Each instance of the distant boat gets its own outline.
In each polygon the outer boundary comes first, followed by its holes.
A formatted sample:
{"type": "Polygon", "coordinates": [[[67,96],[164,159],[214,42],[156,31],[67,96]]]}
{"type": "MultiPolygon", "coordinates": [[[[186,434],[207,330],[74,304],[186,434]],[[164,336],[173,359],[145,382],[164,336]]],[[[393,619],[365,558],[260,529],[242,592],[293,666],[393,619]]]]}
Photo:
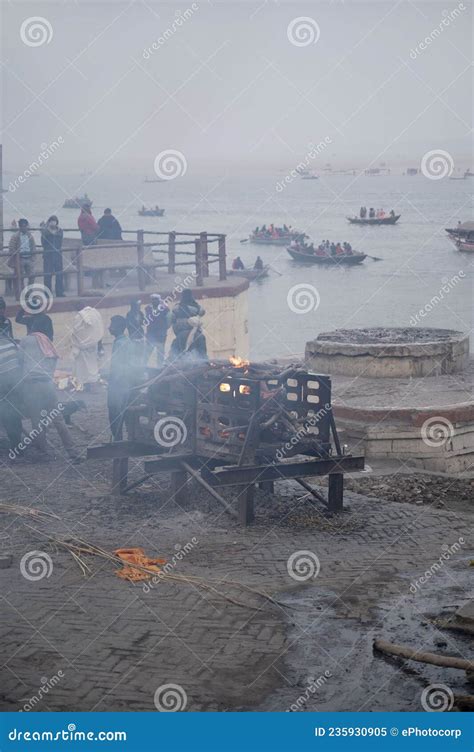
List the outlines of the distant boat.
{"type": "Polygon", "coordinates": [[[467,176],[466,174],[460,177],[455,176],[451,176],[450,175],[449,180],[466,180],[467,176]]]}
{"type": "Polygon", "coordinates": [[[148,209],[144,207],[138,211],[139,216],[148,216],[159,217],[164,215],[165,211],[164,209],[155,208],[149,209],[148,209]]]}
{"type": "Polygon", "coordinates": [[[459,251],[464,252],[470,253],[474,253],[474,241],[464,240],[458,239],[455,243],[456,246],[459,251]]]}
{"type": "Polygon", "coordinates": [[[257,279],[262,278],[268,276],[269,270],[269,265],[265,265],[262,269],[255,269],[231,270],[227,271],[227,274],[233,276],[240,276],[245,278],[251,281],[257,279]]]}
{"type": "Polygon", "coordinates": [[[72,209],[82,208],[86,204],[92,206],[92,202],[85,193],[83,197],[76,197],[65,200],[63,204],[63,208],[67,208],[72,209]]]}
{"type": "Polygon", "coordinates": [[[302,179],[305,180],[318,180],[319,178],[319,176],[314,174],[309,174],[305,175],[302,175],[302,179]]]}
{"type": "Polygon", "coordinates": [[[374,218],[347,217],[348,221],[352,224],[367,225],[393,225],[400,219],[401,215],[389,215],[385,217],[381,218],[374,217],[374,218]]]}
{"type": "Polygon", "coordinates": [[[474,173],[472,172],[468,169],[464,174],[465,179],[466,178],[470,177],[474,177],[474,173]]]}
{"type": "Polygon", "coordinates": [[[283,233],[281,233],[276,236],[258,233],[259,234],[252,233],[249,238],[249,242],[262,245],[275,245],[282,246],[300,238],[306,237],[304,234],[298,231],[290,231],[283,233]]]}
{"type": "Polygon", "coordinates": [[[146,183],[159,183],[166,182],[166,181],[160,178],[151,178],[145,177],[143,182],[146,183]]]}
{"type": "Polygon", "coordinates": [[[356,265],[362,263],[367,257],[366,253],[358,252],[353,252],[352,254],[328,255],[321,255],[305,253],[296,246],[294,247],[287,247],[287,251],[294,260],[304,263],[316,264],[329,266],[340,265],[356,265]]]}

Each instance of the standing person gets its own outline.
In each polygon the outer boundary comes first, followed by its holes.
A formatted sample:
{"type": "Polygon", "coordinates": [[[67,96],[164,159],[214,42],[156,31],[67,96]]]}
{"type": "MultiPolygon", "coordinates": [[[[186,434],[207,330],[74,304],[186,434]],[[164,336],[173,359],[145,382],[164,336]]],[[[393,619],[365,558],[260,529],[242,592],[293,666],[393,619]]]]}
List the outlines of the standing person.
{"type": "Polygon", "coordinates": [[[63,266],[62,251],[63,235],[63,231],[59,226],[58,216],[52,215],[48,220],[41,234],[41,241],[44,252],[43,260],[44,276],[44,284],[52,293],[52,277],[55,276],[55,293],[56,297],[64,297],[63,266]]]}
{"type": "Polygon", "coordinates": [[[117,315],[111,317],[109,332],[114,338],[108,382],[107,402],[110,428],[113,442],[122,440],[124,418],[130,399],[130,392],[132,383],[133,357],[130,340],[125,334],[127,323],[123,316],[117,315]]]}
{"type": "Polygon", "coordinates": [[[156,349],[157,355],[157,365],[159,366],[163,363],[165,356],[165,345],[167,333],[169,326],[169,320],[170,310],[159,294],[155,293],[150,296],[151,305],[146,306],[145,312],[146,332],[146,342],[148,355],[146,359],[147,363],[154,349],[156,349]]]}
{"type": "Polygon", "coordinates": [[[264,267],[263,262],[263,261],[260,256],[257,256],[254,266],[254,270],[263,270],[264,267]]]}
{"type": "Polygon", "coordinates": [[[82,387],[87,391],[91,390],[91,385],[99,382],[98,348],[98,344],[102,339],[104,332],[103,322],[100,314],[95,308],[85,305],[83,301],[79,301],[76,306],[78,310],[73,323],[71,339],[73,361],[73,375],[82,387]]]}
{"type": "Polygon", "coordinates": [[[53,344],[45,334],[36,330],[34,321],[30,333],[20,341],[19,349],[20,363],[22,370],[22,396],[26,414],[31,420],[32,430],[30,436],[46,458],[48,449],[46,435],[46,429],[50,424],[54,426],[69,457],[75,460],[79,457],[63,418],[62,411],[63,407],[56,389],[53,379],[54,370],[59,356],[53,344]]]}
{"type": "Polygon", "coordinates": [[[3,297],[0,297],[0,332],[3,332],[9,339],[13,340],[13,331],[11,321],[7,318],[5,314],[6,310],[6,303],[3,297]]]}
{"type": "Polygon", "coordinates": [[[116,240],[122,240],[122,229],[119,222],[112,213],[111,208],[106,208],[102,217],[98,220],[99,234],[99,239],[116,240]]]}
{"type": "Polygon", "coordinates": [[[18,385],[21,379],[21,369],[17,346],[7,334],[4,329],[0,328],[0,422],[3,426],[8,438],[11,452],[20,444],[22,433],[21,413],[18,404],[18,385]]]}
{"type": "Polygon", "coordinates": [[[10,256],[7,263],[10,268],[16,269],[16,260],[19,255],[20,264],[21,278],[26,277],[28,281],[28,285],[32,285],[35,280],[35,259],[36,247],[34,238],[32,234],[29,230],[29,224],[27,219],[23,218],[18,221],[18,232],[12,234],[9,244],[9,252],[10,256]]]}
{"type": "Polygon", "coordinates": [[[232,268],[234,271],[237,270],[242,270],[245,268],[240,256],[238,256],[233,260],[232,264],[232,268]]]}
{"type": "Polygon", "coordinates": [[[142,365],[145,355],[144,327],[145,321],[145,317],[141,309],[141,300],[137,301],[131,301],[129,310],[126,315],[126,325],[131,343],[131,350],[142,365]]]}
{"type": "Polygon", "coordinates": [[[35,331],[44,333],[52,342],[54,338],[53,322],[50,316],[43,312],[35,313],[31,312],[27,309],[20,308],[15,317],[15,322],[26,326],[27,334],[30,334],[33,326],[34,326],[35,331]]]}
{"type": "Polygon", "coordinates": [[[187,289],[182,292],[180,302],[174,309],[172,313],[172,320],[173,330],[176,336],[172,346],[173,355],[178,356],[188,352],[196,355],[200,358],[207,359],[207,348],[206,339],[202,331],[201,318],[205,315],[205,311],[197,302],[194,298],[190,289],[187,289]]]}
{"type": "Polygon", "coordinates": [[[84,202],[81,207],[81,211],[78,220],[78,227],[81,233],[82,242],[85,247],[95,243],[99,232],[99,227],[92,213],[92,208],[90,202],[84,202]]]}

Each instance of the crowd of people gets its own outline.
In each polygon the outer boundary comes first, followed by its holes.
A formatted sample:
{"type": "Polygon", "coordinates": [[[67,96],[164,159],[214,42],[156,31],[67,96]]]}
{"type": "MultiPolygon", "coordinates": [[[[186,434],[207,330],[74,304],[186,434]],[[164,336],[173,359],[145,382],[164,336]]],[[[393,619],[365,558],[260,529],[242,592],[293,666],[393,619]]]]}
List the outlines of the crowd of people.
{"type": "Polygon", "coordinates": [[[341,244],[340,242],[335,243],[326,239],[325,239],[315,248],[314,243],[299,243],[297,248],[306,254],[326,257],[329,256],[353,255],[355,252],[352,248],[351,244],[345,241],[341,244]]]}
{"type": "Polygon", "coordinates": [[[253,232],[253,236],[263,239],[268,239],[289,238],[293,233],[292,227],[285,224],[281,227],[277,227],[272,223],[267,227],[265,224],[261,227],[257,226],[253,232]]]}
{"type": "Polygon", "coordinates": [[[383,219],[388,216],[393,217],[396,215],[393,209],[389,212],[389,215],[387,215],[383,208],[376,210],[372,207],[367,210],[367,207],[363,206],[359,210],[359,215],[361,219],[369,218],[370,219],[383,219]]]}
{"type": "MultiPolygon", "coordinates": [[[[14,220],[11,228],[17,230],[12,233],[9,244],[9,257],[6,264],[12,269],[19,269],[25,285],[33,285],[37,275],[43,276],[45,286],[53,292],[53,279],[55,297],[64,297],[63,234],[57,215],[52,215],[45,222],[41,222],[40,228],[43,263],[43,269],[38,271],[37,262],[36,242],[27,219],[23,218],[19,219],[18,223],[14,220]]],[[[122,240],[122,229],[119,222],[113,214],[110,208],[105,209],[102,217],[97,222],[92,213],[91,203],[84,202],[81,207],[78,223],[83,245],[89,246],[104,240],[122,240]]],[[[7,282],[7,293],[11,293],[13,283],[10,278],[7,282]]]]}
{"type": "MultiPolygon", "coordinates": [[[[54,426],[68,456],[77,462],[80,458],[64,419],[62,398],[54,379],[59,355],[54,342],[53,320],[46,312],[31,312],[20,307],[15,317],[15,322],[26,327],[25,336],[14,339],[12,323],[6,315],[6,302],[0,297],[0,427],[4,427],[9,443],[9,457],[13,462],[23,456],[23,450],[31,444],[39,451],[39,458],[48,459],[47,428],[54,426]],[[23,420],[31,421],[31,432],[24,437],[23,420]]],[[[178,302],[173,308],[157,293],[153,293],[143,311],[141,301],[132,300],[126,316],[118,315],[112,316],[108,329],[113,341],[110,364],[106,377],[108,386],[107,403],[112,440],[121,440],[123,433],[124,416],[134,387],[143,382],[145,369],[151,358],[159,368],[167,359],[207,359],[207,347],[201,321],[206,312],[195,299],[190,289],[184,289],[178,302]],[[175,334],[168,355],[165,350],[169,329],[175,334]]],[[[100,362],[104,325],[100,311],[83,301],[78,301],[68,340],[65,344],[72,357],[72,382],[78,391],[94,391],[94,386],[101,381],[100,362]]]]}

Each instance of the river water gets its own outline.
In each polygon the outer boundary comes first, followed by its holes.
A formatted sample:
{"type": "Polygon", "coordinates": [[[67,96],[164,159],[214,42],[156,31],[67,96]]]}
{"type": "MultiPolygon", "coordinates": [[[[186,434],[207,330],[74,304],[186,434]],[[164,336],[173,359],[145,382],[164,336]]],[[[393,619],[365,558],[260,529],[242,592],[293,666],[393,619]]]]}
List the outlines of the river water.
{"type": "MultiPolygon", "coordinates": [[[[229,263],[238,253],[246,265],[253,265],[257,253],[274,268],[269,277],[251,284],[249,325],[253,358],[301,355],[306,342],[321,332],[340,327],[383,326],[411,326],[418,313],[419,325],[450,328],[471,332],[473,317],[473,260],[453,247],[443,229],[472,217],[473,178],[462,181],[431,180],[422,176],[330,176],[311,181],[296,179],[279,192],[277,182],[283,180],[286,173],[274,171],[263,174],[198,176],[189,170],[185,176],[161,183],[146,184],[141,176],[31,177],[17,192],[4,194],[6,226],[13,217],[27,216],[32,224],[56,212],[63,227],[76,227],[77,211],[61,209],[64,198],[86,190],[93,201],[96,218],[109,205],[126,229],[226,232],[229,263]],[[241,242],[257,224],[290,224],[308,233],[316,243],[324,238],[350,242],[354,248],[382,258],[382,262],[368,259],[360,266],[352,268],[303,267],[292,260],[284,248],[273,246],[263,247],[241,242]],[[362,228],[348,224],[345,216],[357,212],[361,204],[395,210],[402,215],[397,226],[362,228]],[[164,218],[141,218],[136,213],[142,204],[165,207],[164,218]],[[295,286],[304,285],[303,294],[297,300],[295,286]],[[307,313],[295,312],[298,307],[312,307],[307,313]]],[[[5,175],[5,188],[14,176],[5,175]]]]}

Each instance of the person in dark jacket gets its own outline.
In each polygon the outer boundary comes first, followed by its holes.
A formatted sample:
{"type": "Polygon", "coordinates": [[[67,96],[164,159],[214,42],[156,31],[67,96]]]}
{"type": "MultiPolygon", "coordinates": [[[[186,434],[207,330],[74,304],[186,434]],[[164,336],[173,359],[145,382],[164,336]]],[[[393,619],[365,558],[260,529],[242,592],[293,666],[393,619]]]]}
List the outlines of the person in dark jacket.
{"type": "Polygon", "coordinates": [[[22,426],[18,384],[21,380],[21,371],[17,345],[7,335],[4,330],[0,329],[0,423],[4,428],[9,440],[10,451],[15,459],[15,449],[20,443],[22,435],[22,426]]]}
{"type": "Polygon", "coordinates": [[[165,356],[165,345],[169,323],[169,308],[159,294],[155,293],[150,296],[151,305],[146,306],[145,312],[146,332],[146,343],[148,352],[147,363],[152,352],[156,347],[157,355],[157,366],[161,365],[165,356]]]}
{"type": "Polygon", "coordinates": [[[9,339],[13,340],[13,333],[11,321],[7,318],[5,314],[6,310],[6,303],[3,297],[0,297],[0,333],[3,332],[9,339]]]}
{"type": "Polygon", "coordinates": [[[174,309],[172,313],[172,325],[176,338],[172,344],[172,354],[176,357],[186,354],[188,354],[199,359],[207,359],[207,348],[206,339],[202,331],[201,318],[205,315],[205,311],[197,302],[194,298],[190,289],[185,289],[181,295],[180,303],[174,309]]]}
{"type": "Polygon", "coordinates": [[[114,217],[110,208],[106,208],[102,217],[98,220],[99,232],[99,239],[116,240],[122,240],[122,229],[118,220],[114,217]]]}
{"type": "Polygon", "coordinates": [[[26,326],[27,334],[28,336],[33,330],[45,334],[52,342],[54,337],[54,336],[52,319],[44,312],[34,313],[26,311],[20,308],[15,317],[15,322],[26,326]]]}
{"type": "Polygon", "coordinates": [[[117,315],[111,317],[109,331],[114,338],[110,365],[110,371],[108,381],[108,391],[107,400],[110,430],[112,435],[112,441],[121,441],[123,436],[123,426],[125,415],[130,399],[132,381],[133,357],[130,340],[125,334],[127,323],[123,316],[117,315]]]}
{"type": "Polygon", "coordinates": [[[42,231],[41,238],[41,242],[43,249],[44,284],[52,291],[52,277],[55,276],[55,293],[56,297],[64,297],[63,266],[62,252],[63,232],[59,225],[57,216],[51,215],[42,231]]]}

